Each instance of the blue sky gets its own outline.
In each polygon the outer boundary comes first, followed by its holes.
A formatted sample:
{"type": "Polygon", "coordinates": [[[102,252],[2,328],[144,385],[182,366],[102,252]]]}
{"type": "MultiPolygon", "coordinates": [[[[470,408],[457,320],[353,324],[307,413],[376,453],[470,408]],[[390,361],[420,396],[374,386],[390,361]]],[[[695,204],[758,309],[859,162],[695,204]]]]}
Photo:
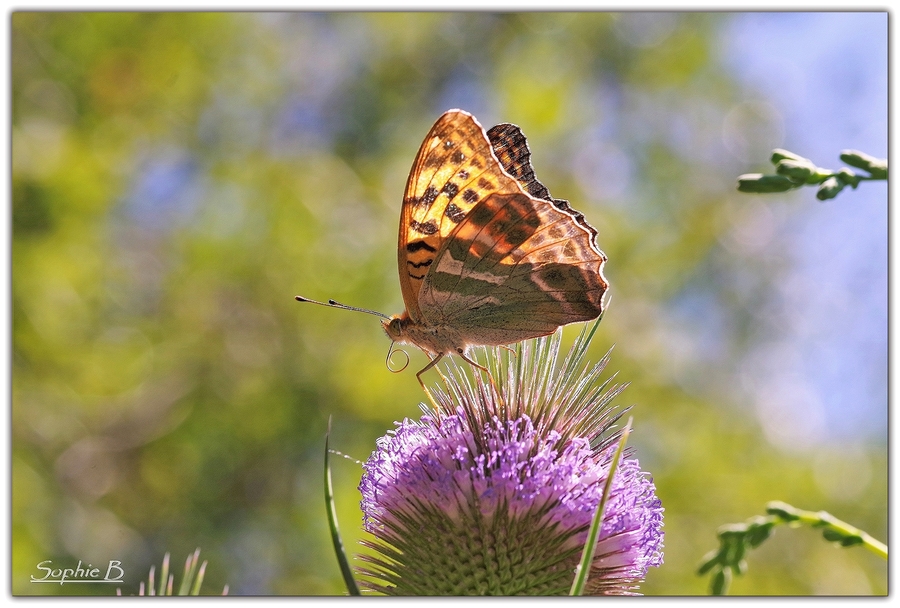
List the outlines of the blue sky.
{"type": "MultiPolygon", "coordinates": [[[[779,340],[761,346],[748,370],[744,386],[759,386],[758,412],[769,437],[777,443],[805,436],[812,443],[831,438],[875,438],[887,441],[887,263],[888,259],[887,186],[884,182],[862,183],[857,191],[844,191],[835,199],[820,204],[811,188],[791,198],[790,203],[802,207],[778,233],[791,239],[789,273],[773,286],[779,303],[770,310],[783,332],[779,340]]],[[[839,151],[853,147],[883,159],[887,157],[888,76],[887,13],[750,13],[739,17],[722,34],[723,61],[746,87],[771,104],[783,123],[783,147],[806,156],[824,168],[839,169],[839,151]]]]}

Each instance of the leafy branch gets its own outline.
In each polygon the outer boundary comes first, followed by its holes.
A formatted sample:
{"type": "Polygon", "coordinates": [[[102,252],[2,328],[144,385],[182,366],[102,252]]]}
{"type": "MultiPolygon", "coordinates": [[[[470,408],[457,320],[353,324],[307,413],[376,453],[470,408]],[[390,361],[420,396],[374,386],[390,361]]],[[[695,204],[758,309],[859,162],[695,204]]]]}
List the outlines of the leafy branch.
{"type": "Polygon", "coordinates": [[[711,574],[710,591],[711,595],[722,595],[726,594],[734,574],[740,575],[746,573],[747,567],[745,557],[748,550],[760,546],[772,533],[776,525],[786,524],[793,528],[804,524],[814,528],[822,528],[823,537],[828,541],[846,547],[861,545],[883,558],[887,560],[888,552],[887,546],[864,532],[846,523],[823,511],[813,512],[799,509],[780,501],[769,502],[766,508],[767,516],[755,516],[745,523],[724,525],[717,531],[720,547],[704,556],[703,561],[698,570],[698,575],[711,574]]]}
{"type": "Polygon", "coordinates": [[[810,160],[784,149],[774,149],[770,160],[776,167],[776,175],[766,175],[757,173],[738,176],[738,191],[750,193],[766,193],[783,192],[809,185],[818,185],[817,198],[822,201],[833,198],[846,186],[850,186],[855,190],[861,181],[888,180],[888,163],[886,159],[879,159],[855,150],[844,150],[840,156],[842,161],[855,168],[865,171],[868,175],[858,173],[846,167],[836,171],[819,168],[810,160]]]}

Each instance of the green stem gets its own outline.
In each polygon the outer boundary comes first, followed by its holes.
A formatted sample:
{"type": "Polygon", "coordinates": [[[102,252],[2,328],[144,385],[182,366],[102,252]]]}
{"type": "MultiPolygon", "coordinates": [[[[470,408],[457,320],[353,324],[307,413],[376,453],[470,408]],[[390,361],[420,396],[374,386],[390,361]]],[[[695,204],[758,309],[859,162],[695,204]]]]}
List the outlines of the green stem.
{"type": "Polygon", "coordinates": [[[613,457],[600,502],[595,512],[586,542],[584,547],[580,564],[576,567],[575,578],[569,594],[571,596],[581,596],[585,587],[596,550],[596,546],[602,524],[605,508],[611,489],[612,482],[631,429],[632,418],[630,417],[623,431],[616,451],[613,457]]]}
{"type": "Polygon", "coordinates": [[[776,516],[776,523],[790,523],[794,521],[817,527],[825,528],[832,531],[836,538],[848,539],[854,542],[848,544],[859,544],[884,559],[888,559],[888,547],[867,533],[843,521],[824,511],[815,512],[798,509],[785,503],[776,501],[771,503],[767,506],[767,511],[776,516]]]}
{"type": "Polygon", "coordinates": [[[324,481],[326,510],[334,548],[344,580],[350,595],[355,596],[361,595],[360,591],[354,578],[345,552],[344,547],[338,527],[330,465],[329,439],[331,424],[331,418],[329,417],[328,431],[326,435],[325,446],[324,473],[324,481]]]}

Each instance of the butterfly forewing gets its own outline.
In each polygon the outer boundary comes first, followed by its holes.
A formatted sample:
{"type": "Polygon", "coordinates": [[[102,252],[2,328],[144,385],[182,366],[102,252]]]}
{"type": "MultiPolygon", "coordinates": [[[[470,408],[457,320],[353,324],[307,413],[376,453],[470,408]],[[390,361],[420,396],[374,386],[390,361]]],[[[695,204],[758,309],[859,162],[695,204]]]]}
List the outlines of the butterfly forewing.
{"type": "Polygon", "coordinates": [[[418,299],[419,291],[439,248],[475,206],[494,192],[517,191],[516,182],[503,172],[491,152],[491,144],[480,124],[468,113],[453,109],[440,117],[426,137],[415,159],[405,193],[400,222],[398,254],[400,281],[404,300],[409,316],[417,321],[422,319],[418,299]]]}

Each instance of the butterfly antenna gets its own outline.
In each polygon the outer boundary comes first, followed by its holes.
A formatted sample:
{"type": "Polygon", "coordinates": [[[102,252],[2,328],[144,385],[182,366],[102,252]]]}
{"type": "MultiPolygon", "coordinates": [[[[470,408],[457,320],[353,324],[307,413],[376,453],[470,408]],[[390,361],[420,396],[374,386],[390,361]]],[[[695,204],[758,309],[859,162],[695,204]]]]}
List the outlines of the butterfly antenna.
{"type": "Polygon", "coordinates": [[[367,309],[346,305],[338,302],[332,299],[330,299],[325,303],[303,297],[298,295],[294,298],[299,302],[307,302],[325,306],[360,312],[377,316],[389,320],[390,317],[382,313],[367,309]]]}

